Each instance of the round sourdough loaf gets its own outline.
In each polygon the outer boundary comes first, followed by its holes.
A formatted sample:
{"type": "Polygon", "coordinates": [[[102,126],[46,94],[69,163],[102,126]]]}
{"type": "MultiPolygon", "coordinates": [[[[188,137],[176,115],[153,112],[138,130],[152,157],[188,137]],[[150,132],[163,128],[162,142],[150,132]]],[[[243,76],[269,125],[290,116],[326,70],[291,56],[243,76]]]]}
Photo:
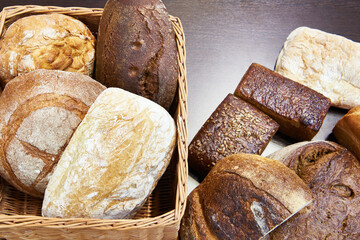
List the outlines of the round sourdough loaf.
{"type": "Polygon", "coordinates": [[[315,142],[303,142],[291,145],[280,150],[272,154],[268,157],[278,160],[282,162],[296,173],[308,186],[311,190],[314,196],[314,201],[308,206],[286,222],[270,233],[271,239],[336,239],[340,240],[351,239],[360,239],[360,163],[348,150],[335,143],[327,141],[317,141],[315,142]]]}
{"type": "Polygon", "coordinates": [[[212,169],[201,184],[189,195],[185,212],[181,225],[180,233],[181,239],[241,239],[258,240],[293,214],[301,209],[309,203],[312,199],[311,193],[302,180],[293,172],[280,162],[253,154],[234,154],[219,161],[212,169]]]}
{"type": "Polygon", "coordinates": [[[17,76],[36,69],[55,69],[82,73],[91,76],[93,71],[93,67],[95,58],[95,38],[87,26],[77,19],[61,14],[42,14],[40,15],[34,15],[22,18],[11,24],[3,36],[0,41],[0,81],[3,87],[8,81],[17,76]]]}
{"type": "Polygon", "coordinates": [[[126,0],[109,0],[105,6],[103,14],[100,21],[97,41],[96,60],[96,79],[108,87],[119,87],[131,92],[147,98],[158,103],[165,108],[169,109],[176,93],[178,73],[177,50],[174,31],[167,11],[161,0],[140,0],[136,1],[126,0]]]}
{"type": "Polygon", "coordinates": [[[53,70],[44,70],[40,69],[17,77],[7,84],[0,98],[0,175],[19,190],[34,196],[42,196],[54,168],[73,133],[96,98],[106,88],[102,85],[84,74],[53,70]]]}

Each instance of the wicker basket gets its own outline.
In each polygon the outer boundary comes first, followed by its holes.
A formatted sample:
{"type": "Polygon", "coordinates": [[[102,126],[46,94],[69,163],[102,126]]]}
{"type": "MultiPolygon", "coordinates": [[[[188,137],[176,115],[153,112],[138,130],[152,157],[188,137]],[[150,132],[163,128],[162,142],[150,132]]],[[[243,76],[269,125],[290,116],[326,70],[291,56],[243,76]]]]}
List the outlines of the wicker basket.
{"type": "MultiPolygon", "coordinates": [[[[177,125],[177,150],[168,168],[155,189],[143,207],[137,214],[134,219],[123,220],[86,219],[80,218],[66,219],[41,217],[41,209],[42,199],[38,199],[22,193],[6,183],[2,184],[0,178],[0,238],[13,239],[128,239],[177,239],[180,221],[185,209],[187,181],[187,96],[185,39],[180,19],[170,16],[176,35],[179,67],[177,105],[173,115],[177,125]]],[[[7,26],[19,18],[29,15],[48,13],[60,13],[70,15],[84,22],[96,36],[99,22],[103,9],[95,9],[72,7],[73,8],[32,6],[16,6],[4,8],[0,15],[0,36],[7,26]]]]}

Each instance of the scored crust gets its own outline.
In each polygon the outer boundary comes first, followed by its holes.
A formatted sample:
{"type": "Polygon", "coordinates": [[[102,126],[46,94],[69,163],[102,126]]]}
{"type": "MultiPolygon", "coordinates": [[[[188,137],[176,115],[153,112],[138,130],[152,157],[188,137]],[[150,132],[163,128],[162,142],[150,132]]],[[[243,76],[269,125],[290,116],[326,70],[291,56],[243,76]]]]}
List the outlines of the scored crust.
{"type": "Polygon", "coordinates": [[[81,73],[91,76],[93,71],[93,67],[95,58],[95,38],[85,24],[75,18],[61,14],[42,14],[40,15],[33,15],[22,18],[11,24],[0,40],[0,81],[3,86],[10,80],[18,75],[26,73],[36,69],[55,69],[81,73]]]}
{"type": "Polygon", "coordinates": [[[10,183],[20,190],[34,196],[42,196],[53,169],[60,157],[74,131],[85,115],[95,98],[106,88],[86,75],[54,70],[36,70],[29,73],[19,76],[7,84],[0,98],[0,129],[1,133],[0,142],[0,174],[10,183]]]}

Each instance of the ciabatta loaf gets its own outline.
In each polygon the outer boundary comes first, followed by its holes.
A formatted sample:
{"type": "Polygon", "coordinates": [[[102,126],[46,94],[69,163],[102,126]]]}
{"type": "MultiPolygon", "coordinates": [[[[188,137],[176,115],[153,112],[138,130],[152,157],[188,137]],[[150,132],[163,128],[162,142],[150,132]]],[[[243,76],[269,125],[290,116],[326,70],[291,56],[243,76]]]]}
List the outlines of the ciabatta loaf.
{"type": "Polygon", "coordinates": [[[306,27],[299,27],[290,33],[279,55],[276,65],[275,70],[282,75],[307,86],[321,93],[331,99],[332,106],[349,109],[360,104],[360,43],[354,42],[341,36],[306,27]]]}
{"type": "Polygon", "coordinates": [[[147,99],[118,88],[111,88],[104,91],[97,99],[90,109],[84,119],[75,132],[69,144],[65,150],[57,166],[46,190],[42,210],[43,217],[79,217],[115,219],[120,218],[128,218],[134,215],[143,204],[154,188],[156,184],[168,165],[175,145],[176,131],[174,120],[161,106],[147,99]]]}

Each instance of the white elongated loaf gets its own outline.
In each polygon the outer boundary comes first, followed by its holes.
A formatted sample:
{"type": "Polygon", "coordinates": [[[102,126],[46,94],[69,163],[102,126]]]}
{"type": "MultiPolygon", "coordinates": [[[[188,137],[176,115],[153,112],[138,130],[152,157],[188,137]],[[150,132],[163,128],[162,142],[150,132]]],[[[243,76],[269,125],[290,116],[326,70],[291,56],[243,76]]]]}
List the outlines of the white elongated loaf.
{"type": "Polygon", "coordinates": [[[282,75],[311,88],[330,98],[332,106],[347,109],[360,105],[360,70],[360,43],[355,42],[338,35],[327,33],[319,30],[306,27],[299,27],[290,33],[280,53],[274,70],[282,75]]]}
{"type": "Polygon", "coordinates": [[[132,217],[143,204],[154,188],[168,165],[175,145],[176,135],[176,129],[174,121],[167,111],[152,101],[118,88],[110,88],[100,94],[77,129],[60,159],[46,190],[42,208],[42,215],[48,217],[81,217],[114,219],[132,217]]]}

